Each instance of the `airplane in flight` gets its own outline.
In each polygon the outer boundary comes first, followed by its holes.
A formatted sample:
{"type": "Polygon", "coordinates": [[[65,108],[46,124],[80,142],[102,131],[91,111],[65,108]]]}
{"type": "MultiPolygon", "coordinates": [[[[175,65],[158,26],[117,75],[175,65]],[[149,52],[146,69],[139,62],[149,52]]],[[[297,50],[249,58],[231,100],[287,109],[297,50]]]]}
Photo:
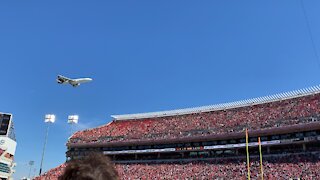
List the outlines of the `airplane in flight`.
{"type": "Polygon", "coordinates": [[[68,83],[74,87],[76,87],[80,85],[82,83],[84,83],[92,81],[92,78],[81,78],[73,79],[60,75],[58,75],[56,80],[58,80],[56,81],[60,84],[66,84],[68,83]]]}

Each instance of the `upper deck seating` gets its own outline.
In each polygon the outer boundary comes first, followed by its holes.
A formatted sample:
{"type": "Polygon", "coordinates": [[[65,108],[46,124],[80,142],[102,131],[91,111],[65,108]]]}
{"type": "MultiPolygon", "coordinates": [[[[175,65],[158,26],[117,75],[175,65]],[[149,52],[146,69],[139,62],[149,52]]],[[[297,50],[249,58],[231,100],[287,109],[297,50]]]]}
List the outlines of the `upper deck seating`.
{"type": "Polygon", "coordinates": [[[248,106],[230,109],[216,111],[195,113],[191,114],[153,118],[149,118],[134,120],[120,120],[114,121],[106,125],[96,128],[77,132],[70,138],[69,143],[93,143],[108,142],[149,140],[164,139],[182,137],[198,136],[213,135],[225,133],[238,132],[243,131],[246,127],[251,130],[256,130],[277,127],[287,126],[309,122],[312,116],[320,116],[320,94],[315,94],[296,98],[262,104],[248,106]]]}

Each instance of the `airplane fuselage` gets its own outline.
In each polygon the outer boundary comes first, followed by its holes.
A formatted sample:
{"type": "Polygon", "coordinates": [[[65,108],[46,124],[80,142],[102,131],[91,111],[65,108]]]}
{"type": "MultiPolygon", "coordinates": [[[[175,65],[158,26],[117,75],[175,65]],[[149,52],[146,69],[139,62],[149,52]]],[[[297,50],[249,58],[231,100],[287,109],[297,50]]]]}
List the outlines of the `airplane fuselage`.
{"type": "Polygon", "coordinates": [[[59,84],[69,84],[73,86],[73,87],[77,87],[78,86],[82,83],[84,83],[92,81],[92,78],[81,78],[73,79],[59,75],[58,75],[57,79],[56,79],[59,84]]]}

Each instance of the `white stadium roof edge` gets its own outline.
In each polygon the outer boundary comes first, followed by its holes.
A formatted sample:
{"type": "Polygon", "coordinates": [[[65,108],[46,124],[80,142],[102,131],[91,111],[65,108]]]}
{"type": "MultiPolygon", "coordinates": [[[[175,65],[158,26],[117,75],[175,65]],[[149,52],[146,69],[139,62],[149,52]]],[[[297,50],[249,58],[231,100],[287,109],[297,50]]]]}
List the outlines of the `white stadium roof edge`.
{"type": "Polygon", "coordinates": [[[164,111],[152,112],[132,114],[116,115],[111,115],[111,117],[115,120],[132,120],[148,118],[164,117],[169,116],[184,115],[188,114],[206,112],[222,110],[230,109],[248,106],[266,103],[282,100],[295,98],[298,97],[310,95],[320,93],[320,85],[319,85],[311,87],[282,93],[272,95],[249,99],[232,102],[212,105],[204,106],[189,108],[180,109],[164,111]]]}

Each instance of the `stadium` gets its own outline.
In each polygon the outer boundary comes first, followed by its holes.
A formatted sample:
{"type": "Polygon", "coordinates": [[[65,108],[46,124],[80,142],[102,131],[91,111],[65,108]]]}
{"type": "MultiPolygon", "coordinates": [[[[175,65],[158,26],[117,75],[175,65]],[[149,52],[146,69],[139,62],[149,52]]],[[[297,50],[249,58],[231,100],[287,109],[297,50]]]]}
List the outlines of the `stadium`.
{"type": "MultiPolygon", "coordinates": [[[[249,176],[254,179],[261,179],[261,173],[265,179],[315,179],[320,176],[320,85],[314,87],[262,97],[227,103],[191,108],[166,111],[112,116],[113,120],[109,123],[99,127],[76,132],[68,139],[66,156],[67,160],[76,159],[86,156],[91,152],[101,152],[111,158],[115,165],[121,179],[245,179],[249,176]],[[249,156],[250,164],[246,163],[249,156]],[[248,142],[245,141],[248,134],[248,142]],[[262,156],[262,167],[260,162],[262,156]],[[250,169],[248,175],[248,164],[250,169]],[[261,143],[257,141],[261,138],[261,143]]],[[[62,173],[66,165],[66,163],[50,170],[36,179],[57,179],[62,173]]]]}
{"type": "Polygon", "coordinates": [[[12,114],[0,112],[0,178],[1,180],[6,179],[10,180],[13,179],[12,176],[15,172],[15,168],[16,164],[14,161],[14,158],[17,144],[15,135],[14,124],[12,118],[12,114]]]}

